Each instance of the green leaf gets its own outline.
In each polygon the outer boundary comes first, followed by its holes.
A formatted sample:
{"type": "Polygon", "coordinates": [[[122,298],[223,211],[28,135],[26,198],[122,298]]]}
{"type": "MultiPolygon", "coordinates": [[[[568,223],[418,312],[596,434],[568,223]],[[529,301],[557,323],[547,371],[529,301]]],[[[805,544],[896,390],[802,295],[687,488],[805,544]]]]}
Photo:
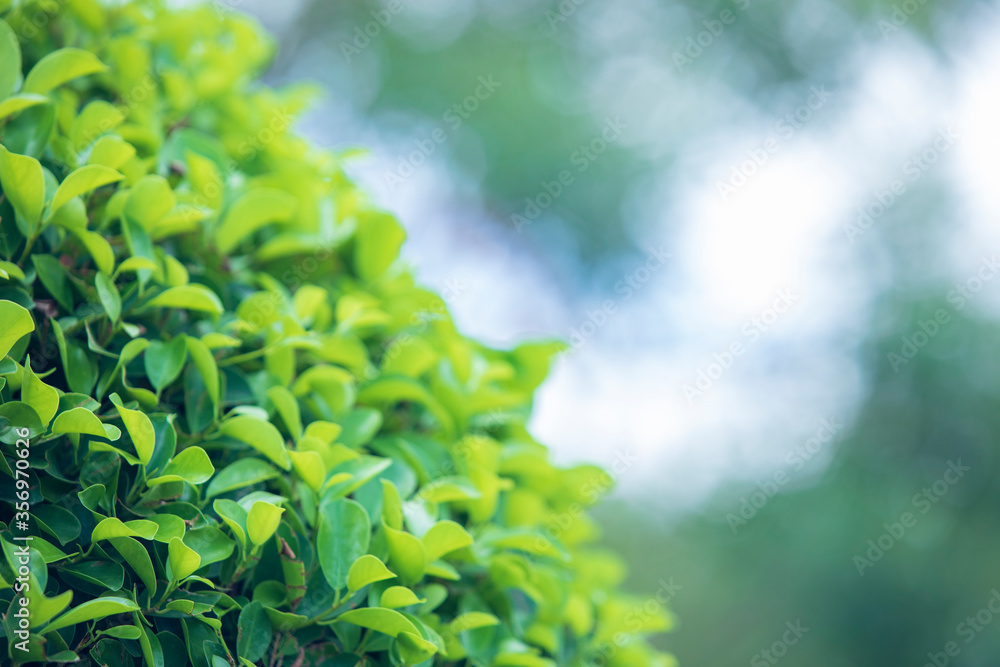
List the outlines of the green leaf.
{"type": "Polygon", "coordinates": [[[32,262],[42,283],[62,307],[71,312],[74,308],[74,301],[72,292],[69,285],[66,269],[56,257],[49,255],[31,255],[32,262]]]}
{"type": "Polygon", "coordinates": [[[303,429],[298,401],[288,389],[282,386],[275,386],[268,389],[267,393],[268,397],[274,405],[282,419],[293,440],[298,441],[302,436],[303,429]]]}
{"type": "Polygon", "coordinates": [[[187,351],[186,336],[178,335],[168,342],[164,342],[156,340],[150,342],[146,348],[144,358],[144,364],[147,376],[158,393],[175,381],[180,374],[187,357],[187,351]]]}
{"type": "Polygon", "coordinates": [[[452,521],[439,521],[422,538],[428,560],[433,561],[450,552],[473,544],[473,537],[460,525],[452,521]]]}
{"type": "Polygon", "coordinates": [[[233,463],[220,471],[212,480],[207,489],[206,498],[210,498],[223,493],[262,482],[279,476],[279,471],[263,460],[254,458],[244,458],[233,463]]]}
{"type": "Polygon", "coordinates": [[[30,357],[25,361],[21,392],[22,401],[32,407],[39,417],[43,425],[48,425],[57,412],[59,404],[59,395],[56,389],[44,383],[32,370],[30,357]]]}
{"type": "Polygon", "coordinates": [[[126,217],[137,224],[148,233],[176,204],[176,197],[168,181],[159,175],[147,175],[138,180],[132,187],[123,211],[126,217]]]}
{"type": "Polygon", "coordinates": [[[213,526],[205,526],[189,530],[183,535],[183,542],[201,556],[201,566],[221,561],[227,558],[233,551],[235,543],[224,534],[220,529],[213,526]]]}
{"type": "Polygon", "coordinates": [[[112,441],[117,441],[121,435],[121,431],[113,425],[105,424],[92,412],[84,408],[80,407],[68,410],[59,414],[55,419],[52,426],[52,433],[86,434],[101,438],[105,438],[112,441]]]}
{"type": "Polygon", "coordinates": [[[181,517],[171,514],[155,514],[147,516],[147,520],[151,521],[157,524],[159,528],[153,539],[159,542],[168,543],[174,537],[178,537],[183,538],[186,527],[184,521],[181,517]]]}
{"type": "Polygon", "coordinates": [[[9,152],[4,146],[0,144],[0,184],[15,210],[28,224],[32,229],[40,218],[44,202],[45,190],[44,179],[41,164],[33,157],[9,152]]]}
{"type": "Polygon", "coordinates": [[[199,339],[189,336],[186,340],[188,352],[195,364],[202,378],[206,390],[214,405],[218,405],[220,398],[220,387],[218,367],[214,357],[208,347],[199,339]]]}
{"type": "Polygon", "coordinates": [[[271,423],[252,416],[237,416],[228,418],[220,425],[220,433],[250,445],[259,451],[285,470],[290,470],[291,464],[284,441],[278,429],[271,423]]]}
{"type": "Polygon", "coordinates": [[[167,566],[169,579],[173,582],[182,580],[194,573],[201,566],[201,557],[196,551],[185,545],[181,539],[174,537],[168,545],[168,561],[167,566]]]}
{"type": "Polygon", "coordinates": [[[271,538],[279,525],[283,509],[265,501],[258,501],[251,506],[247,520],[247,530],[248,536],[254,545],[262,544],[271,538]]]}
{"type": "Polygon", "coordinates": [[[347,578],[347,587],[350,592],[357,591],[370,584],[379,581],[396,577],[375,555],[366,554],[357,559],[351,566],[347,578]]]}
{"type": "Polygon", "coordinates": [[[100,301],[112,324],[117,321],[121,314],[122,302],[118,290],[110,276],[102,271],[99,271],[95,277],[95,283],[100,301]]]}
{"type": "Polygon", "coordinates": [[[140,610],[139,606],[131,600],[120,597],[102,597],[84,603],[70,610],[51,623],[43,632],[47,634],[59,629],[72,626],[84,622],[104,618],[111,615],[140,610]]]}
{"type": "Polygon", "coordinates": [[[161,475],[147,480],[147,486],[154,486],[175,481],[185,481],[196,485],[201,484],[211,478],[214,473],[214,468],[206,452],[201,447],[192,446],[183,450],[172,458],[162,471],[161,475]]]}
{"type": "Polygon", "coordinates": [[[111,544],[122,556],[129,565],[136,573],[147,589],[151,598],[155,595],[157,584],[155,572],[149,552],[141,543],[131,537],[125,536],[108,538],[111,544]]]}
{"type": "Polygon", "coordinates": [[[414,592],[410,589],[402,586],[393,586],[384,590],[379,599],[379,606],[391,609],[396,609],[416,604],[421,604],[427,600],[418,598],[414,592]]]}
{"type": "Polygon", "coordinates": [[[320,454],[314,451],[289,451],[288,454],[291,458],[292,464],[296,472],[299,476],[309,487],[315,491],[319,491],[322,487],[325,481],[326,469],[322,458],[320,454]]]}
{"type": "Polygon", "coordinates": [[[218,499],[213,502],[213,509],[233,532],[240,542],[242,546],[246,547],[247,515],[247,511],[237,503],[231,500],[225,499],[218,499]]]}
{"type": "Polygon", "coordinates": [[[0,120],[17,113],[25,109],[41,104],[50,102],[48,98],[44,96],[35,94],[23,94],[10,97],[0,102],[0,120]]]}
{"type": "Polygon", "coordinates": [[[418,633],[402,632],[396,636],[397,646],[405,664],[415,665],[428,660],[438,651],[437,647],[432,643],[424,639],[418,633]]]}
{"type": "Polygon", "coordinates": [[[355,267],[358,273],[364,280],[373,281],[380,277],[398,257],[401,246],[406,237],[406,233],[396,220],[390,215],[382,213],[372,213],[365,216],[359,223],[354,254],[355,267]]]}
{"type": "Polygon", "coordinates": [[[345,612],[337,617],[336,621],[348,623],[379,632],[394,637],[403,632],[407,632],[419,636],[419,632],[412,622],[399,612],[383,608],[360,608],[345,612]]]}
{"type": "Polygon", "coordinates": [[[482,612],[467,612],[455,618],[449,625],[449,630],[454,633],[458,633],[483,627],[495,626],[500,624],[499,619],[494,615],[482,612]]]}
{"type": "Polygon", "coordinates": [[[102,165],[86,165],[70,173],[59,186],[54,195],[49,209],[50,215],[56,212],[71,199],[78,196],[108,184],[121,181],[125,177],[116,170],[102,165]]]}
{"type": "Polygon", "coordinates": [[[237,626],[238,630],[237,639],[237,650],[240,656],[251,663],[255,663],[261,659],[271,642],[272,634],[271,623],[260,602],[254,601],[243,607],[239,615],[237,626]]]}
{"type": "Polygon", "coordinates": [[[150,462],[155,445],[155,431],[151,421],[147,415],[141,411],[124,408],[114,393],[111,398],[132,440],[140,461],[145,465],[150,462]]]}
{"type": "Polygon", "coordinates": [[[319,523],[317,537],[317,553],[322,571],[329,585],[335,590],[343,589],[346,585],[350,568],[355,561],[367,552],[371,531],[370,519],[364,508],[358,503],[352,500],[340,498],[322,504],[319,513],[319,523]]]}
{"type": "Polygon", "coordinates": [[[91,52],[76,48],[63,48],[48,54],[35,65],[26,77],[23,92],[43,94],[68,81],[77,77],[106,70],[106,66],[91,52]]]}
{"type": "Polygon", "coordinates": [[[420,539],[409,533],[383,525],[389,554],[389,562],[404,583],[412,583],[418,581],[423,575],[427,561],[426,551],[420,539]]]}
{"type": "Polygon", "coordinates": [[[149,306],[164,308],[184,309],[217,314],[221,314],[224,310],[222,304],[217,295],[205,286],[197,284],[191,284],[168,288],[149,302],[149,306]]]}
{"type": "Polygon", "coordinates": [[[158,530],[158,525],[154,522],[146,520],[136,520],[124,522],[114,517],[107,517],[96,525],[91,536],[92,541],[108,540],[121,537],[140,537],[147,540],[151,540],[158,530]]]}
{"type": "Polygon", "coordinates": [[[21,71],[22,61],[20,48],[16,34],[5,21],[0,20],[0,62],[4,63],[0,71],[0,100],[7,98],[15,89],[21,71]]]}
{"type": "Polygon", "coordinates": [[[216,231],[215,239],[220,253],[229,254],[240,241],[267,224],[274,222],[288,222],[295,211],[296,198],[285,192],[271,188],[257,188],[246,193],[232,204],[216,231]]]}

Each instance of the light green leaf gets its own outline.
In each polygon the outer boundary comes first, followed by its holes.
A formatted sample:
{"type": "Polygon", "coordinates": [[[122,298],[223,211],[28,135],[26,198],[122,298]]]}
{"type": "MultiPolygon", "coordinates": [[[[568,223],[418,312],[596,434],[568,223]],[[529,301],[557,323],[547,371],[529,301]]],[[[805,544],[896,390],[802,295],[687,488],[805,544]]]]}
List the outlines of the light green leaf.
{"type": "Polygon", "coordinates": [[[193,446],[185,449],[171,459],[160,476],[147,480],[147,486],[154,486],[174,481],[185,481],[196,485],[204,483],[214,474],[214,468],[206,452],[201,447],[193,446]]]}
{"type": "Polygon", "coordinates": [[[32,228],[39,220],[44,202],[45,191],[43,171],[40,163],[33,157],[12,153],[0,144],[0,184],[15,210],[32,228]]]}
{"type": "Polygon", "coordinates": [[[179,538],[174,537],[168,544],[168,561],[167,566],[169,579],[174,582],[182,580],[195,572],[201,566],[201,558],[199,554],[188,546],[179,538]]]}
{"type": "Polygon", "coordinates": [[[116,441],[120,438],[121,432],[115,425],[105,424],[92,412],[86,408],[78,407],[60,413],[55,419],[52,426],[52,434],[61,433],[85,434],[116,441]]]}
{"type": "Polygon", "coordinates": [[[267,224],[274,222],[288,222],[295,210],[296,200],[293,196],[283,191],[271,188],[257,188],[244,194],[230,206],[222,222],[216,230],[216,244],[220,253],[229,254],[240,241],[267,224]]]}
{"type": "Polygon", "coordinates": [[[452,521],[446,521],[437,522],[422,538],[428,560],[433,561],[450,552],[473,544],[473,537],[460,525],[452,521]]]}
{"type": "Polygon", "coordinates": [[[124,207],[124,214],[130,220],[136,223],[148,232],[158,223],[161,218],[176,205],[176,197],[168,181],[159,175],[146,175],[134,184],[124,207]]]}
{"type": "Polygon", "coordinates": [[[248,536],[253,544],[259,545],[269,540],[276,530],[280,522],[283,509],[264,501],[258,501],[252,505],[247,517],[247,530],[248,536]]]}
{"type": "Polygon", "coordinates": [[[321,455],[315,451],[289,451],[288,453],[295,471],[306,484],[315,491],[319,491],[322,487],[324,483],[326,474],[326,468],[321,455]]]}
{"type": "Polygon", "coordinates": [[[183,538],[186,526],[183,519],[176,515],[163,513],[165,514],[156,514],[148,516],[147,519],[157,524],[159,528],[153,538],[156,542],[168,543],[174,537],[178,537],[183,538]]]}
{"type": "Polygon", "coordinates": [[[111,274],[114,270],[114,252],[109,242],[99,232],[88,231],[84,229],[77,229],[73,231],[82,244],[86,247],[88,252],[94,260],[99,269],[107,274],[111,274]]]}
{"type": "Polygon", "coordinates": [[[190,284],[169,288],[151,300],[148,305],[155,307],[184,309],[217,314],[221,314],[224,310],[222,304],[217,295],[206,286],[198,284],[190,284]]]}
{"type": "Polygon", "coordinates": [[[403,632],[408,632],[419,636],[419,632],[412,622],[399,612],[390,609],[369,607],[350,610],[337,617],[336,621],[348,623],[379,632],[394,637],[403,632]]]}
{"type": "Polygon", "coordinates": [[[214,405],[218,405],[220,397],[220,387],[218,367],[216,361],[208,347],[199,339],[190,336],[186,337],[187,349],[201,376],[206,390],[214,405]]]}
{"type": "Polygon", "coordinates": [[[25,361],[21,392],[21,400],[33,408],[41,420],[43,425],[48,425],[57,412],[59,404],[59,395],[56,389],[44,383],[32,370],[30,357],[25,361]]]}
{"type": "Polygon", "coordinates": [[[298,441],[302,436],[303,429],[298,401],[288,389],[280,385],[269,388],[267,392],[268,397],[274,405],[291,435],[294,441],[298,441]]]}
{"type": "Polygon", "coordinates": [[[449,629],[454,633],[458,633],[483,627],[495,626],[500,624],[499,619],[494,615],[482,612],[467,612],[454,619],[449,625],[449,629]]]}
{"type": "Polygon", "coordinates": [[[225,435],[250,445],[259,451],[285,470],[290,470],[291,462],[283,439],[277,428],[268,421],[244,415],[227,418],[220,426],[220,431],[225,435]]]}
{"type": "Polygon", "coordinates": [[[26,77],[22,92],[44,94],[56,87],[72,79],[89,74],[106,70],[106,67],[92,52],[76,48],[63,48],[48,54],[35,65],[26,77]]]}
{"type": "Polygon", "coordinates": [[[95,277],[95,283],[100,301],[112,323],[116,322],[120,317],[122,304],[120,295],[118,290],[110,276],[102,271],[99,271],[95,277]]]}
{"type": "Polygon", "coordinates": [[[136,149],[131,144],[117,136],[106,135],[99,138],[93,145],[88,162],[92,164],[100,164],[117,170],[136,154],[136,149]]]}
{"type": "Polygon", "coordinates": [[[237,503],[231,500],[225,499],[218,499],[213,502],[213,509],[233,532],[244,548],[246,545],[247,513],[245,509],[237,503]]]}
{"type": "Polygon", "coordinates": [[[418,581],[424,573],[427,561],[427,557],[424,545],[419,538],[409,533],[391,528],[383,523],[389,555],[389,561],[393,568],[404,583],[412,583],[418,581]]]}
{"type": "Polygon", "coordinates": [[[121,537],[138,537],[148,540],[152,539],[157,532],[159,527],[155,522],[144,520],[136,520],[124,522],[114,517],[107,517],[96,525],[91,536],[92,542],[121,537]]]}
{"type": "Polygon", "coordinates": [[[348,575],[351,565],[367,551],[371,533],[370,519],[364,508],[356,501],[340,498],[321,504],[319,512],[319,524],[317,536],[317,552],[321,568],[328,583],[335,590],[343,589],[347,584],[348,575]]]}
{"type": "Polygon", "coordinates": [[[10,97],[0,102],[0,120],[26,109],[40,104],[49,102],[49,99],[45,96],[34,94],[22,94],[10,97]]]}
{"type": "Polygon", "coordinates": [[[410,589],[403,586],[393,586],[384,590],[379,599],[379,606],[391,609],[396,609],[416,604],[421,604],[427,600],[417,597],[415,593],[410,589]]]}
{"type": "Polygon", "coordinates": [[[354,257],[356,270],[364,280],[373,281],[380,277],[391,265],[399,255],[399,251],[407,234],[392,215],[381,213],[372,213],[364,216],[360,221],[356,235],[354,257]]]}
{"type": "Polygon", "coordinates": [[[50,215],[61,208],[64,204],[74,197],[81,195],[108,184],[122,180],[124,176],[114,169],[101,165],[86,165],[70,173],[59,186],[56,191],[49,209],[50,215]]]}
{"type": "Polygon", "coordinates": [[[419,498],[427,501],[439,503],[479,499],[482,494],[469,478],[458,476],[447,476],[435,479],[421,489],[418,494],[419,498]]]}
{"type": "Polygon", "coordinates": [[[379,581],[396,577],[375,555],[367,554],[357,559],[351,566],[347,578],[347,587],[350,592],[357,591],[370,584],[379,581]]]}
{"type": "Polygon", "coordinates": [[[147,415],[141,411],[124,408],[117,396],[113,394],[111,398],[116,407],[133,442],[140,461],[145,465],[150,462],[155,444],[155,431],[151,421],[147,415]]]}
{"type": "Polygon", "coordinates": [[[116,273],[133,272],[137,272],[141,270],[148,270],[155,271],[157,267],[153,261],[144,257],[130,257],[121,262],[117,268],[116,273]]]}
{"type": "Polygon", "coordinates": [[[397,635],[396,639],[400,654],[405,664],[414,665],[422,663],[428,660],[437,652],[438,648],[432,643],[424,639],[418,633],[402,632],[397,635]]]}
{"type": "Polygon", "coordinates": [[[104,618],[111,615],[140,610],[139,606],[131,600],[120,597],[102,597],[84,603],[70,610],[51,623],[43,632],[47,634],[65,627],[70,627],[79,623],[104,618]]]}

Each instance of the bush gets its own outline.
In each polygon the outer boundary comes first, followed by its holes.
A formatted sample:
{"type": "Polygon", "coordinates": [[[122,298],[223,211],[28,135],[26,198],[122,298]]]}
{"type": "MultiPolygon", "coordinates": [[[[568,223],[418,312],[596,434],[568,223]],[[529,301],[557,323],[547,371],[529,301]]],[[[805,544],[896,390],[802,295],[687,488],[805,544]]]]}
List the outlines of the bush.
{"type": "Polygon", "coordinates": [[[309,95],[308,89],[273,90],[254,81],[273,51],[252,22],[217,5],[175,12],[149,0],[106,9],[93,0],[0,3],[0,330],[0,471],[12,480],[1,489],[3,653],[17,663],[39,661],[125,666],[477,664],[520,666],[673,664],[641,638],[669,625],[665,610],[615,592],[624,574],[617,559],[592,545],[596,530],[584,511],[610,487],[610,477],[595,467],[556,468],[525,429],[533,395],[560,346],[542,341],[500,352],[458,334],[441,297],[418,287],[397,258],[405,233],[392,217],[374,207],[341,170],[345,156],[317,150],[288,130],[309,95]]]}

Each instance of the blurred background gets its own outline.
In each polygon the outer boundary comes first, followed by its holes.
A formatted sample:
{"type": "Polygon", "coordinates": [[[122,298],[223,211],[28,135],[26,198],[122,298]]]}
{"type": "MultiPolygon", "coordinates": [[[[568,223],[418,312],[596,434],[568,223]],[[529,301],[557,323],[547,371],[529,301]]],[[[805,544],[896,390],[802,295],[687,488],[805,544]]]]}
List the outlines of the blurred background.
{"type": "Polygon", "coordinates": [[[218,11],[250,12],[274,35],[278,49],[270,84],[316,83],[318,96],[297,129],[334,150],[365,146],[350,170],[409,230],[405,253],[423,282],[443,292],[464,331],[497,346],[550,335],[571,341],[535,405],[534,432],[562,462],[593,461],[612,469],[618,488],[599,512],[608,542],[630,561],[629,589],[642,598],[669,597],[678,625],[657,641],[687,666],[995,665],[1000,653],[1000,520],[1000,330],[1000,195],[1000,7],[972,0],[563,0],[214,0],[218,11]]]}

